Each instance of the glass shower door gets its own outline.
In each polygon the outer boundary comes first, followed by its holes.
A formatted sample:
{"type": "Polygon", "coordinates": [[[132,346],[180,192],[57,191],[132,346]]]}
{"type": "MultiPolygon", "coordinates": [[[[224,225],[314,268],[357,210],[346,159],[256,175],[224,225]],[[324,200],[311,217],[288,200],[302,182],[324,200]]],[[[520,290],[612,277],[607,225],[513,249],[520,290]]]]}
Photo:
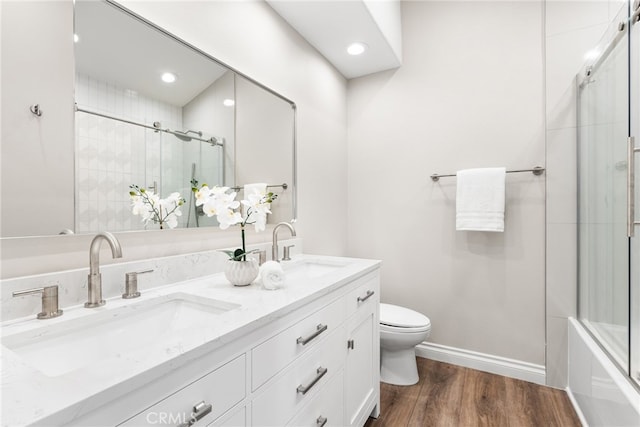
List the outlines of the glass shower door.
{"type": "MultiPolygon", "coordinates": [[[[630,240],[630,272],[631,318],[631,354],[630,375],[640,387],[640,226],[635,226],[635,235],[630,240]]],[[[635,137],[634,144],[636,148],[640,145],[640,21],[632,17],[630,29],[630,74],[630,134],[635,137]]],[[[635,221],[640,220],[640,208],[638,208],[640,200],[640,154],[635,154],[635,221]]],[[[640,6],[639,2],[633,2],[632,16],[640,15],[640,6]]]]}
{"type": "Polygon", "coordinates": [[[629,366],[629,264],[630,258],[627,231],[627,143],[629,132],[629,86],[628,81],[629,63],[628,28],[618,32],[606,46],[602,55],[587,71],[579,83],[578,94],[578,245],[579,318],[621,368],[627,371],[629,366]]]}

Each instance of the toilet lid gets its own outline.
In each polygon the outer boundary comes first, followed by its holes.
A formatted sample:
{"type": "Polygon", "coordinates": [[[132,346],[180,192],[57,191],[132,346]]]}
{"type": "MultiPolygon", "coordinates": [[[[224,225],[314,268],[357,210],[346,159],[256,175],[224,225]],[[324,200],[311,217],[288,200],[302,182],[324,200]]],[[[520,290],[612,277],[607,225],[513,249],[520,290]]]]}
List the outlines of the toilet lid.
{"type": "Polygon", "coordinates": [[[430,326],[430,322],[429,318],[420,313],[414,311],[407,308],[390,304],[380,303],[380,323],[383,324],[396,327],[413,328],[418,328],[428,326],[430,326]]]}

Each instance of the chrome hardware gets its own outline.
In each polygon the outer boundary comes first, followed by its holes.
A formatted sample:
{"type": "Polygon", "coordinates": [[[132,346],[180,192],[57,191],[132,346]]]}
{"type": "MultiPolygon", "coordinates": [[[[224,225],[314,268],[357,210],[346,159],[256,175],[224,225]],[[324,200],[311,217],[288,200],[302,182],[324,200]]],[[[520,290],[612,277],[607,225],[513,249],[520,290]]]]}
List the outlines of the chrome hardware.
{"type": "Polygon", "coordinates": [[[105,302],[102,298],[102,287],[101,276],[99,268],[99,254],[101,241],[106,240],[111,248],[113,258],[121,258],[122,254],[121,245],[114,235],[108,232],[100,232],[93,239],[90,246],[90,268],[88,278],[88,301],[83,305],[87,308],[92,308],[101,306],[105,304],[105,302]]]}
{"type": "Polygon", "coordinates": [[[43,112],[38,103],[30,106],[30,111],[35,115],[39,117],[41,117],[43,112]]]}
{"type": "Polygon", "coordinates": [[[150,273],[154,271],[153,269],[137,272],[130,272],[125,274],[125,293],[121,295],[123,299],[130,299],[139,297],[141,295],[137,288],[137,279],[138,275],[143,274],[150,273]]]}
{"type": "Polygon", "coordinates": [[[203,418],[207,415],[212,411],[212,404],[206,404],[202,401],[193,406],[193,411],[190,417],[189,421],[186,422],[179,425],[178,427],[190,427],[198,421],[203,418]]]}
{"type": "Polygon", "coordinates": [[[355,340],[351,339],[349,341],[348,339],[347,345],[348,343],[347,347],[348,349],[352,349],[356,348],[354,346],[354,341],[355,340]]]}
{"type": "Polygon", "coordinates": [[[162,132],[170,134],[184,140],[196,140],[210,144],[212,146],[223,146],[224,137],[213,137],[206,139],[194,136],[186,136],[187,132],[183,131],[167,129],[163,129],[161,122],[156,121],[149,125],[106,114],[93,111],[80,107],[76,103],[75,107],[75,111],[118,121],[152,130],[157,133],[162,132]]]}
{"type": "Polygon", "coordinates": [[[620,21],[618,24],[618,31],[624,31],[624,30],[626,27],[626,23],[624,21],[620,21]]]}
{"type": "Polygon", "coordinates": [[[326,417],[319,416],[316,421],[316,423],[317,427],[324,427],[328,420],[326,417]]]}
{"type": "Polygon", "coordinates": [[[327,325],[318,324],[317,327],[316,331],[307,337],[302,337],[302,336],[297,338],[296,343],[299,344],[305,345],[312,340],[328,329],[327,325]]]}
{"type": "Polygon", "coordinates": [[[630,19],[630,23],[634,24],[640,21],[640,2],[639,0],[635,0],[632,7],[633,13],[630,19]]]}
{"type": "Polygon", "coordinates": [[[157,181],[153,181],[153,184],[148,186],[147,185],[147,189],[152,191],[156,194],[159,194],[158,186],[157,181]]]}
{"type": "Polygon", "coordinates": [[[293,226],[290,223],[282,222],[276,225],[273,230],[272,256],[272,260],[279,262],[278,257],[279,250],[278,249],[277,233],[281,227],[287,227],[290,231],[292,237],[296,237],[296,232],[293,226]]]}
{"type": "Polygon", "coordinates": [[[58,317],[63,314],[63,310],[59,309],[58,300],[58,285],[49,286],[13,292],[13,297],[21,296],[25,295],[42,294],[42,311],[36,315],[38,319],[46,319],[58,317]]]}
{"type": "Polygon", "coordinates": [[[290,248],[296,246],[294,245],[283,246],[283,256],[282,261],[289,261],[291,260],[290,255],[290,248]]]}
{"type": "MultiPolygon", "coordinates": [[[[538,176],[543,174],[545,170],[545,168],[543,167],[537,166],[531,169],[519,170],[507,170],[506,173],[512,173],[531,172],[535,175],[538,176]]],[[[436,182],[439,181],[439,178],[444,177],[454,177],[457,175],[455,174],[433,174],[429,177],[431,177],[432,181],[436,182]]]]}
{"type": "Polygon", "coordinates": [[[634,137],[628,137],[627,164],[627,233],[628,237],[634,237],[635,226],[640,224],[640,221],[635,221],[635,153],[639,152],[640,148],[635,147],[634,137]]]}
{"type": "Polygon", "coordinates": [[[364,297],[358,297],[357,299],[358,303],[366,301],[369,298],[375,294],[375,291],[369,289],[364,297]]]}
{"type": "Polygon", "coordinates": [[[297,392],[302,394],[304,395],[328,372],[327,368],[318,367],[316,372],[317,374],[315,378],[307,385],[306,386],[300,385],[297,388],[297,392]]]}
{"type": "Polygon", "coordinates": [[[259,264],[260,266],[266,262],[266,250],[260,250],[259,252],[258,250],[259,264]]]}
{"type": "MultiPolygon", "coordinates": [[[[270,184],[265,187],[270,188],[282,188],[283,190],[287,190],[289,186],[287,183],[282,183],[284,184],[270,184]]],[[[230,187],[231,190],[238,191],[243,190],[244,186],[233,186],[235,187],[230,187]]]]}

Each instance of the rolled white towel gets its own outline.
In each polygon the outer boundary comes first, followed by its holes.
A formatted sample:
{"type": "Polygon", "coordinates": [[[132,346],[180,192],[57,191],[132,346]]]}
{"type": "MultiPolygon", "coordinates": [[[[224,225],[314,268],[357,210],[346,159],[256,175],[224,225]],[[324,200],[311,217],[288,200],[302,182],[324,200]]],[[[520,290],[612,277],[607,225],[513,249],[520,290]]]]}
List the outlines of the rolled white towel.
{"type": "Polygon", "coordinates": [[[260,277],[262,284],[264,288],[270,290],[274,290],[283,287],[285,280],[285,274],[279,262],[273,261],[268,261],[260,266],[260,277]]]}

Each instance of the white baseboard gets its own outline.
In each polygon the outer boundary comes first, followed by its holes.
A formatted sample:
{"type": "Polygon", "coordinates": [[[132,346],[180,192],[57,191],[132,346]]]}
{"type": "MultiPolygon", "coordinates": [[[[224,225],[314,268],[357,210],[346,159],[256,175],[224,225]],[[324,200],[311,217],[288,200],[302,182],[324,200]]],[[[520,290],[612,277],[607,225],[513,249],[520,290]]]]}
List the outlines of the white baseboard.
{"type": "Polygon", "coordinates": [[[416,356],[452,364],[522,380],[542,385],[546,385],[546,375],[544,366],[507,358],[441,345],[427,342],[423,342],[416,347],[416,356]]]}

